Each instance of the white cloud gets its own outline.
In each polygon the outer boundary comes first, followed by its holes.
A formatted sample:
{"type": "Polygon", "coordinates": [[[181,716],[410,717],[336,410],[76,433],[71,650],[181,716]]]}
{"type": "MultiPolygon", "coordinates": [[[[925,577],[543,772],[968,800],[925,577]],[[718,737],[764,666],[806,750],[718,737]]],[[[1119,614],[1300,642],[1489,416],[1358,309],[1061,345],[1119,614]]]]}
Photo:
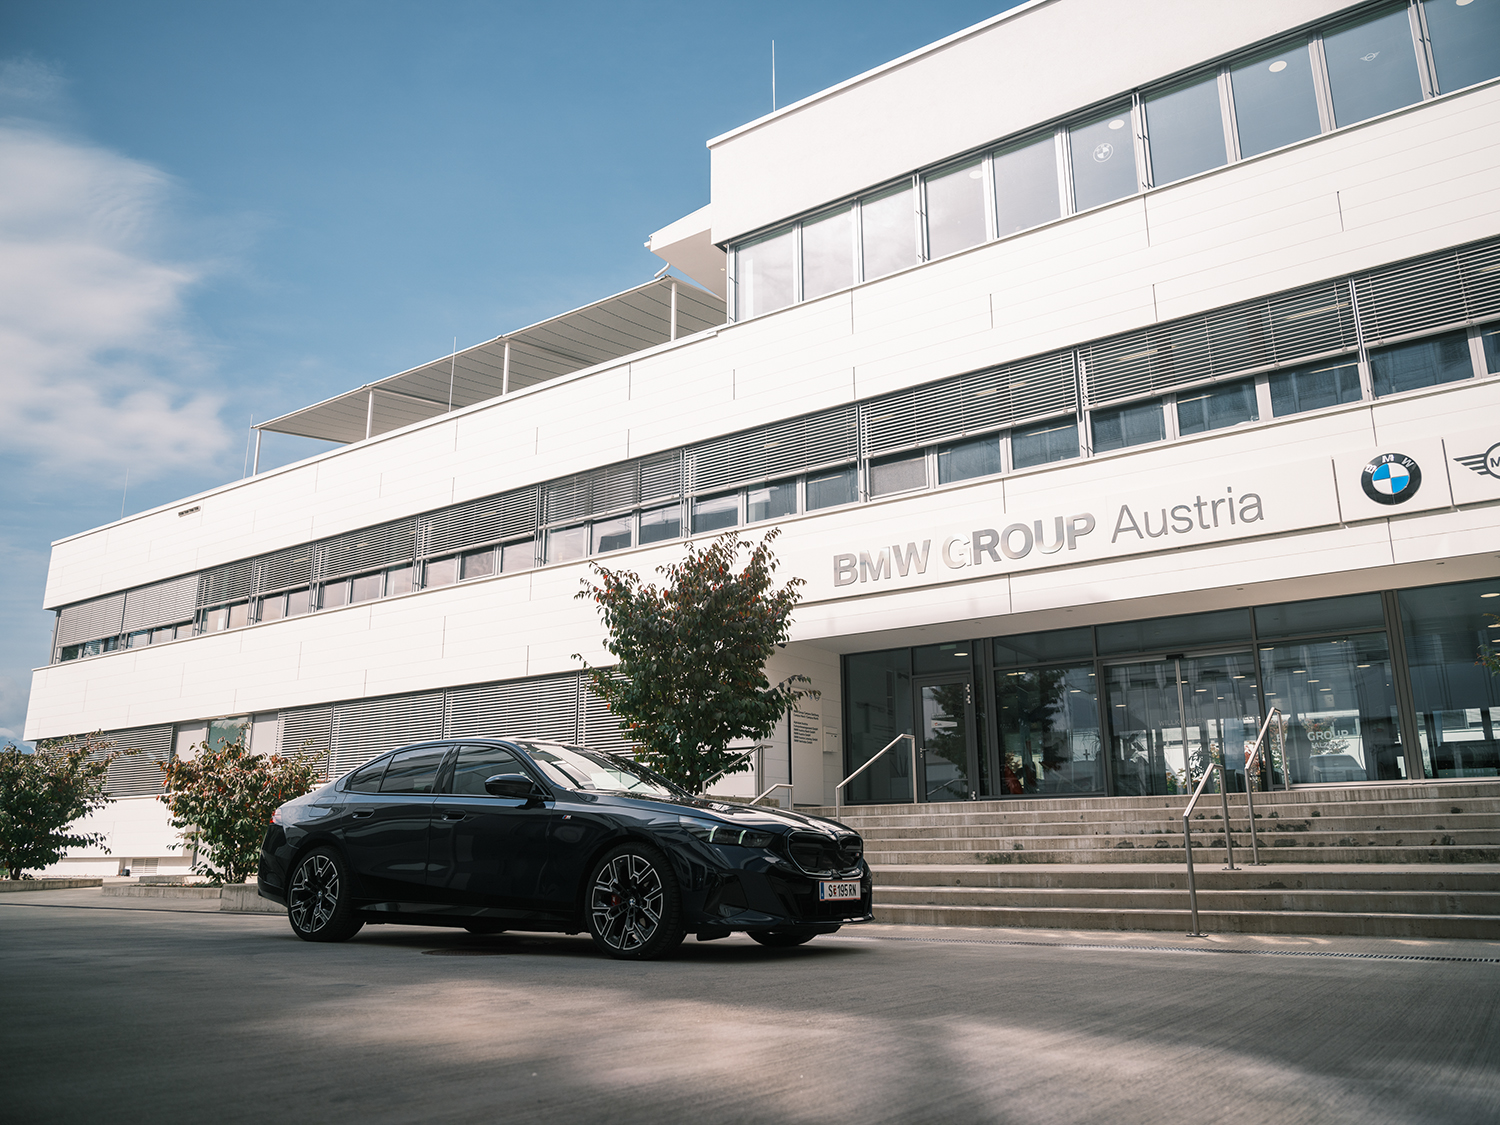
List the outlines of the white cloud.
{"type": "MultiPolygon", "coordinates": [[[[172,222],[173,182],[162,170],[25,119],[0,120],[0,430],[6,455],[20,455],[39,467],[73,477],[129,465],[137,480],[183,468],[203,468],[231,444],[218,417],[219,398],[207,384],[209,367],[181,321],[185,297],[201,276],[201,268],[170,260],[158,247],[172,222]]],[[[54,95],[56,78],[32,62],[0,66],[0,92],[11,105],[54,95]]]]}

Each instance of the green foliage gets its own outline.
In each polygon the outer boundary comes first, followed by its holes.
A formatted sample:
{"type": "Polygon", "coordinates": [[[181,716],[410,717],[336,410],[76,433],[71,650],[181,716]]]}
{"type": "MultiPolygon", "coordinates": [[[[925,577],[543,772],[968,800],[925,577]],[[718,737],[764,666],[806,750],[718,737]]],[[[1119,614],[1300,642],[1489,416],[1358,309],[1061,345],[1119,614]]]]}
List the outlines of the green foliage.
{"type": "Polygon", "coordinates": [[[800,597],[801,579],[794,578],[778,590],[772,582],[776,562],[769,545],[779,532],[774,528],[752,550],[742,572],[733,573],[744,543],[731,531],[700,551],[690,542],[685,560],[658,569],[666,580],[661,587],[644,584],[636,574],[591,564],[600,584],[587,580],[577,598],[595,601],[609,634],[605,648],[619,660],[616,668],[585,668],[595,691],[630,729],[644,763],[694,793],[723,773],[737,769],[742,756],[728,749],[733,741],[766,737],[795,701],[818,693],[790,686],[810,681],[797,675],[773,687],[764,675],[765,662],[777,647],[786,645],[791,614],[800,597]]]}
{"type": "Polygon", "coordinates": [[[66,832],[67,828],[83,816],[111,801],[105,791],[108,766],[113,759],[139,751],[132,749],[115,750],[113,743],[100,740],[98,732],[93,735],[40,741],[34,753],[25,753],[12,744],[0,753],[0,862],[11,879],[20,879],[24,871],[42,869],[57,861],[67,850],[83,847],[100,847],[108,854],[101,833],[66,832]]]}
{"type": "MultiPolygon", "coordinates": [[[[1485,644],[1480,647],[1477,656],[1476,663],[1495,675],[1500,676],[1500,651],[1490,644],[1485,644]]],[[[1484,615],[1500,624],[1500,616],[1491,614],[1484,615]]]]}
{"type": "Polygon", "coordinates": [[[193,758],[177,758],[164,766],[166,793],[159,798],[169,807],[171,824],[196,843],[200,854],[194,868],[217,883],[241,883],[257,870],[261,846],[272,814],[278,806],[311,790],[322,779],[322,769],[308,756],[253,755],[237,740],[214,750],[207,741],[199,745],[193,758]]]}

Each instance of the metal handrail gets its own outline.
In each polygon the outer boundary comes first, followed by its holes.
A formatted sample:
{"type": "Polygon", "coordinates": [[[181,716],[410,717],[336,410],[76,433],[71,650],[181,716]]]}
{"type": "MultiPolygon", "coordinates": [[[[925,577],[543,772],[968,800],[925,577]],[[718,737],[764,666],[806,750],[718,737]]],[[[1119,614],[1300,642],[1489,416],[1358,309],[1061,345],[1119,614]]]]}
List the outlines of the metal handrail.
{"type": "Polygon", "coordinates": [[[841,807],[841,794],[843,787],[867,770],[882,756],[904,739],[909,743],[911,759],[912,804],[917,803],[917,752],[914,734],[900,734],[874,755],[865,763],[835,786],[835,820],[841,807]]]}
{"type": "MultiPolygon", "coordinates": [[[[1252,845],[1252,865],[1257,866],[1263,865],[1258,858],[1258,837],[1253,806],[1253,789],[1251,768],[1258,760],[1264,747],[1267,734],[1273,720],[1283,716],[1278,707],[1271,707],[1251,749],[1245,756],[1245,777],[1247,804],[1252,845]]],[[[1277,729],[1283,749],[1283,772],[1284,782],[1289,790],[1288,772],[1286,766],[1284,750],[1284,722],[1277,722],[1277,729]]]]}
{"type": "MultiPolygon", "coordinates": [[[[1212,765],[1204,774],[1183,813],[1185,847],[1192,927],[1188,936],[1203,936],[1199,929],[1193,858],[1193,847],[1190,828],[1190,815],[1214,772],[1212,765]]],[[[1232,847],[1227,820],[1227,797],[1226,799],[1226,821],[1225,825],[1226,843],[1230,849],[1230,867],[1232,870],[1232,847]]],[[[1221,794],[1225,787],[1223,761],[1213,763],[1219,770],[1221,794]]]]}
{"type": "Polygon", "coordinates": [[[786,782],[784,783],[775,783],[751,800],[749,804],[754,805],[774,791],[780,788],[786,788],[792,791],[793,800],[795,793],[793,783],[786,782]]]}
{"type": "Polygon", "coordinates": [[[722,778],[732,773],[737,773],[759,753],[765,748],[757,745],[739,756],[735,761],[702,783],[699,789],[699,794],[706,793],[709,785],[722,778]]]}

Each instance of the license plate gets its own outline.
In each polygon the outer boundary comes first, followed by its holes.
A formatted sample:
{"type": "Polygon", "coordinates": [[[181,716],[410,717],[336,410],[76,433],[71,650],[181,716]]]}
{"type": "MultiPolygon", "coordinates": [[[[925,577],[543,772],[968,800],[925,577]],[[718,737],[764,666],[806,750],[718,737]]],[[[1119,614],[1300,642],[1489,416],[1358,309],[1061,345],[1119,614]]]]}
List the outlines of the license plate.
{"type": "Polygon", "coordinates": [[[819,901],[859,901],[861,897],[861,885],[859,881],[819,881],[819,901]]]}

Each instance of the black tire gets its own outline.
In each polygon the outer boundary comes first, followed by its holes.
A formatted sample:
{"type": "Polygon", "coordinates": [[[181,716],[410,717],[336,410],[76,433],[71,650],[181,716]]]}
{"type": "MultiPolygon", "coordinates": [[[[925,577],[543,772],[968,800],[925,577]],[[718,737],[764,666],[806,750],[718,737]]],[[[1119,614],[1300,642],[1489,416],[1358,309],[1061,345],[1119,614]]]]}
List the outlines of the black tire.
{"type": "Polygon", "coordinates": [[[506,931],[505,927],[492,923],[480,921],[465,924],[463,928],[471,934],[485,936],[504,934],[506,931]]]}
{"type": "Polygon", "coordinates": [[[813,932],[779,931],[750,931],[749,936],[756,942],[769,948],[788,948],[802,945],[812,940],[817,934],[813,932]]]}
{"type": "Polygon", "coordinates": [[[602,952],[615,959],[647,960],[659,957],[680,945],[685,935],[680,892],[666,856],[654,848],[637,842],[620,845],[604,855],[593,867],[586,888],[585,921],[594,944],[602,952]]]}
{"type": "Polygon", "coordinates": [[[316,848],[300,859],[288,883],[287,900],[289,921],[298,937],[311,942],[341,942],[353,937],[365,923],[355,915],[352,906],[352,888],[345,863],[336,852],[328,848],[316,848]]]}

